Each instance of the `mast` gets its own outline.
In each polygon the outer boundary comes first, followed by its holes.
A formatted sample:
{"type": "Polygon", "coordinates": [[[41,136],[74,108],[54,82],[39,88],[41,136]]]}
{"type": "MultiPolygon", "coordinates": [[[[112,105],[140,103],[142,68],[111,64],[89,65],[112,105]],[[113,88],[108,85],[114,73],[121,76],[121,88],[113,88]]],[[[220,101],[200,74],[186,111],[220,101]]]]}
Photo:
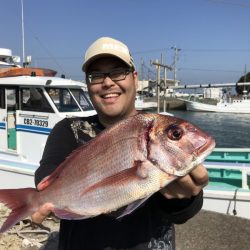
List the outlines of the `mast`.
{"type": "MultiPolygon", "coordinates": [[[[244,83],[243,89],[243,99],[247,99],[247,92],[249,91],[246,90],[246,86],[244,83]]],[[[244,82],[245,83],[246,83],[247,69],[246,63],[245,65],[245,69],[244,82]]]]}
{"type": "Polygon", "coordinates": [[[245,63],[245,71],[244,82],[246,82],[247,72],[247,65],[245,63]]]}
{"type": "Polygon", "coordinates": [[[22,52],[23,56],[22,60],[23,64],[23,67],[25,67],[25,54],[24,39],[24,22],[23,7],[23,0],[21,0],[21,10],[22,16],[21,14],[22,22],[22,52]]]}

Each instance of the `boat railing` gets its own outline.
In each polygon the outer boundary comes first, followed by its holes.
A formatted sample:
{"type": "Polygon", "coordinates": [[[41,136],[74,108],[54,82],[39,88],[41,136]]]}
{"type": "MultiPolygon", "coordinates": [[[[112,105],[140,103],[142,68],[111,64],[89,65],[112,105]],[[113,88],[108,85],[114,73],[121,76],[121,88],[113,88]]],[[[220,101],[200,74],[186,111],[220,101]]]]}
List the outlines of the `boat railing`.
{"type": "Polygon", "coordinates": [[[250,163],[233,163],[211,162],[205,162],[204,165],[208,170],[209,172],[209,169],[216,169],[220,170],[221,177],[222,176],[229,177],[230,174],[225,171],[232,171],[236,172],[236,171],[241,173],[241,178],[240,176],[241,182],[241,187],[238,187],[246,190],[250,190],[249,183],[250,167],[250,163]]]}
{"type": "Polygon", "coordinates": [[[213,151],[206,159],[207,162],[216,162],[241,163],[249,163],[250,165],[250,148],[215,148],[213,151]]]}
{"type": "Polygon", "coordinates": [[[222,186],[230,188],[240,188],[249,191],[250,181],[250,148],[215,148],[211,154],[207,158],[204,164],[208,169],[211,186],[222,186]]]}

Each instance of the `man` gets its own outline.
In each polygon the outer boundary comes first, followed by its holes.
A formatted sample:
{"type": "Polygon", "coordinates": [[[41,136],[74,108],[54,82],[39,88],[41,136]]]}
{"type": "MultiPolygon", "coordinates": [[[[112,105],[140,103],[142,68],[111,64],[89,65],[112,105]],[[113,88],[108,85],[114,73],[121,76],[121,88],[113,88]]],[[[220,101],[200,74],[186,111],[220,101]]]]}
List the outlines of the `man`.
{"type": "MultiPolygon", "coordinates": [[[[96,250],[101,249],[174,249],[174,223],[183,223],[194,215],[201,209],[203,198],[202,188],[207,184],[208,176],[204,167],[200,165],[188,175],[175,181],[159,192],[155,194],[133,213],[119,220],[111,215],[101,215],[90,219],[73,221],[61,220],[59,239],[59,249],[92,249],[96,250]]],[[[91,100],[98,114],[87,118],[72,118],[65,119],[58,123],[52,131],[48,139],[40,165],[35,175],[36,185],[45,177],[55,170],[58,165],[77,147],[91,139],[102,130],[123,119],[137,114],[135,107],[135,99],[138,77],[133,60],[126,45],[112,38],[102,37],[94,42],[86,52],[83,70],[86,74],[86,80],[91,100]]],[[[45,204],[32,216],[33,222],[41,223],[53,208],[53,204],[45,204]]]]}

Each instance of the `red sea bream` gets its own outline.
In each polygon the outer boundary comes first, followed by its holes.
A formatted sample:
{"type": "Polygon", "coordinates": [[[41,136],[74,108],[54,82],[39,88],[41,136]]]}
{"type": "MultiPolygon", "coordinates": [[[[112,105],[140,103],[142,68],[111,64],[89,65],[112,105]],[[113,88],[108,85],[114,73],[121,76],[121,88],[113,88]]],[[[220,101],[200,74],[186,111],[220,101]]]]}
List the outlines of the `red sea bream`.
{"type": "Polygon", "coordinates": [[[0,232],[4,232],[21,220],[30,215],[46,202],[51,202],[54,206],[53,212],[60,218],[67,219],[82,219],[112,212],[124,207],[119,217],[129,214],[154,193],[158,191],[180,176],[184,176],[204,160],[211,152],[215,145],[213,138],[197,127],[184,120],[175,117],[156,114],[139,114],[122,121],[105,130],[95,138],[72,153],[52,174],[41,181],[38,186],[39,192],[34,188],[0,190],[0,202],[12,210],[9,216],[2,226],[0,232]]]}

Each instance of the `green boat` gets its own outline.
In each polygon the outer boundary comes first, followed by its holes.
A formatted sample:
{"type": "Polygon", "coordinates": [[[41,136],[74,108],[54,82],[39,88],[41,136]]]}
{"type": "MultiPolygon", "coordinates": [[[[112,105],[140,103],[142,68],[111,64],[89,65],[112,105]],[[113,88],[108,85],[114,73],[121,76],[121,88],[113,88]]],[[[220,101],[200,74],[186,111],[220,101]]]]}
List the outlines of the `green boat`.
{"type": "Polygon", "coordinates": [[[221,162],[246,163],[250,163],[250,148],[215,148],[213,151],[206,159],[207,162],[221,162]]]}
{"type": "Polygon", "coordinates": [[[216,148],[207,158],[204,164],[208,171],[209,177],[209,184],[204,190],[204,202],[203,209],[246,218],[250,219],[250,152],[250,148],[216,148]]]}

